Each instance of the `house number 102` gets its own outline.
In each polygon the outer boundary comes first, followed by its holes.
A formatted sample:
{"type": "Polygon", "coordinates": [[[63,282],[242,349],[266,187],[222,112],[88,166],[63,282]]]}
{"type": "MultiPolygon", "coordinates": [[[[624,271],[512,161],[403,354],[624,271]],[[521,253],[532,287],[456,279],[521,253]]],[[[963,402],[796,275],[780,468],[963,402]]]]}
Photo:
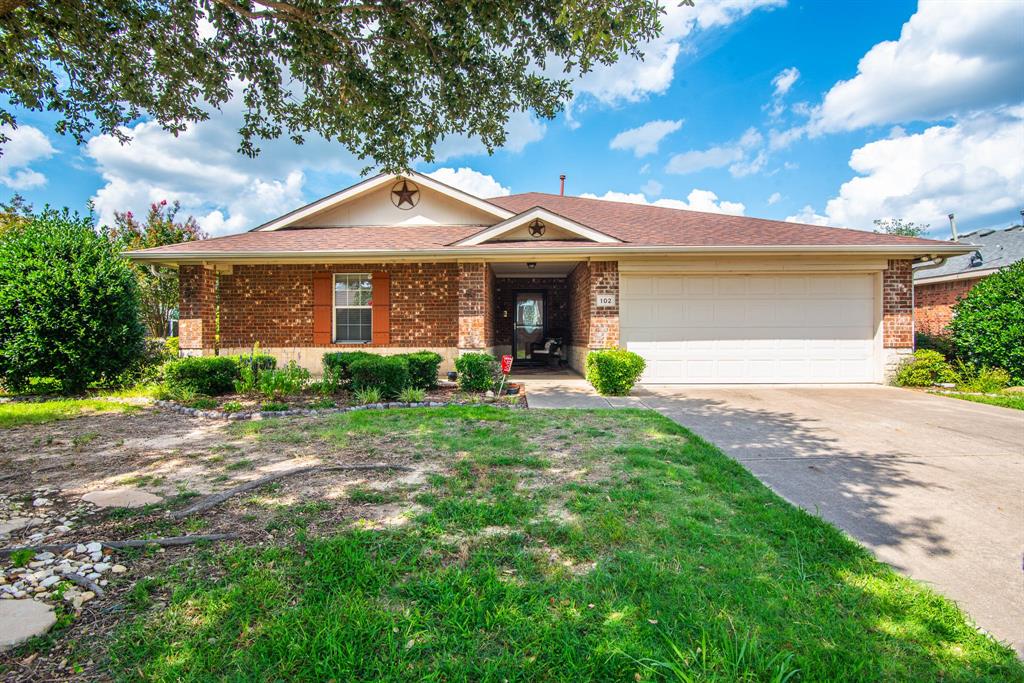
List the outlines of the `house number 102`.
{"type": "Polygon", "coordinates": [[[599,294],[596,298],[596,305],[599,306],[606,307],[615,306],[616,302],[616,299],[615,295],[609,294],[599,294]]]}

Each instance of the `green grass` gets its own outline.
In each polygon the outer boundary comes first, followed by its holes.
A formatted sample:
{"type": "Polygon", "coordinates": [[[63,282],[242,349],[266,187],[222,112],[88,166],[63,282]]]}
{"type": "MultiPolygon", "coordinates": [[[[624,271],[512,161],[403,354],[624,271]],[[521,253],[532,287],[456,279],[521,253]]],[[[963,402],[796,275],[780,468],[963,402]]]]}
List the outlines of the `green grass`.
{"type": "Polygon", "coordinates": [[[300,435],[361,448],[375,444],[439,452],[451,467],[414,496],[423,509],[407,526],[384,531],[334,526],[328,535],[308,531],[327,505],[276,506],[269,524],[295,528],[295,541],[284,546],[203,548],[132,590],[129,615],[110,648],[109,670],[120,680],[629,681],[822,681],[1024,681],[1024,670],[1013,652],[975,630],[952,602],[897,574],[832,526],[778,498],[733,460],[672,422],[651,411],[508,411],[475,407],[357,412],[302,422],[274,421],[235,427],[239,435],[279,443],[300,435]],[[574,481],[566,470],[588,462],[599,474],[574,481]],[[165,610],[148,610],[156,591],[169,601],[165,610]],[[561,462],[553,447],[572,450],[574,463],[561,462]],[[549,514],[552,505],[564,505],[570,515],[549,514]]]}
{"type": "Polygon", "coordinates": [[[140,410],[138,406],[116,401],[94,398],[84,399],[65,399],[35,402],[9,402],[0,404],[0,428],[9,428],[29,424],[38,424],[76,417],[86,413],[133,412],[140,410]]]}
{"type": "Polygon", "coordinates": [[[996,396],[970,394],[948,393],[942,393],[937,395],[964,400],[1018,410],[1024,410],[1024,394],[1007,394],[996,396]]]}

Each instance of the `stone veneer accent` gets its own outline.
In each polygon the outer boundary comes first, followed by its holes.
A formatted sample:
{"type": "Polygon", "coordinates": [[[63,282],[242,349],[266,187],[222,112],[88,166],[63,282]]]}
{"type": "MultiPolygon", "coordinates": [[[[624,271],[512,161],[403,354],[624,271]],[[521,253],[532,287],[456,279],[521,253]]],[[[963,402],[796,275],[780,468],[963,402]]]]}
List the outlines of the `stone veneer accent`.
{"type": "Polygon", "coordinates": [[[918,284],[914,285],[914,307],[915,331],[930,335],[943,335],[948,333],[947,327],[953,316],[952,307],[968,293],[982,278],[970,278],[932,283],[918,284]]]}

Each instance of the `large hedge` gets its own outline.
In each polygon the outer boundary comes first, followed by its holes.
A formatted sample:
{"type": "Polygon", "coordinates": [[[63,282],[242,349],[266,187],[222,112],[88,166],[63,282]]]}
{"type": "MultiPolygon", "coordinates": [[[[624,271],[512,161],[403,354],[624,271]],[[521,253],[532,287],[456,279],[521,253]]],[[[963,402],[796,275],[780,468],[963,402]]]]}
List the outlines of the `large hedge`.
{"type": "Polygon", "coordinates": [[[954,306],[954,317],[949,326],[956,347],[961,357],[977,367],[1002,368],[1009,373],[1014,383],[1024,383],[1024,261],[1020,261],[982,280],[972,288],[965,298],[954,306]]]}
{"type": "Polygon", "coordinates": [[[144,350],[144,327],[141,321],[136,277],[126,260],[117,253],[114,244],[94,228],[90,218],[48,208],[23,225],[4,233],[0,241],[0,381],[15,391],[25,388],[32,377],[47,377],[57,380],[65,392],[79,392],[94,382],[113,381],[137,362],[144,350]]]}

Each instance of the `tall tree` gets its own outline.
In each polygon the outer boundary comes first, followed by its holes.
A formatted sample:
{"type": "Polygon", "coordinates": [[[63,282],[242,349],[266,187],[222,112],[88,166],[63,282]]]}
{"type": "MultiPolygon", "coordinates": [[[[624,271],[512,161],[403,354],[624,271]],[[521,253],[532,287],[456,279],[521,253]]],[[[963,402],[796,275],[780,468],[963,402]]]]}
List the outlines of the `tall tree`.
{"type": "Polygon", "coordinates": [[[216,0],[0,0],[0,95],[9,103],[0,108],[0,123],[17,124],[11,105],[60,113],[57,131],[81,142],[96,124],[102,132],[127,140],[123,126],[146,114],[174,133],[204,118],[239,91],[245,110],[240,135],[240,152],[257,155],[259,140],[288,135],[298,143],[310,132],[338,141],[385,172],[405,170],[419,157],[432,161],[434,144],[447,135],[463,134],[479,138],[489,151],[505,143],[509,114],[521,110],[552,118],[572,96],[571,79],[598,64],[613,64],[621,55],[640,56],[639,45],[660,33],[658,0],[216,0]]]}
{"type": "Polygon", "coordinates": [[[897,218],[891,219],[877,219],[873,221],[876,227],[874,232],[900,236],[919,237],[923,235],[929,227],[929,224],[920,224],[897,218]]]}
{"type": "Polygon", "coordinates": [[[32,205],[26,201],[22,195],[18,194],[14,194],[7,202],[0,203],[0,236],[12,229],[24,226],[32,219],[34,214],[32,205]]]}
{"type": "MultiPolygon", "coordinates": [[[[131,212],[115,213],[115,225],[106,233],[124,249],[134,250],[203,239],[207,237],[193,217],[189,216],[183,221],[176,220],[181,207],[178,201],[171,204],[165,200],[151,204],[144,222],[139,222],[131,212]]],[[[151,265],[133,264],[138,277],[142,316],[150,336],[165,337],[170,312],[178,305],[179,290],[177,273],[173,269],[151,265]]]]}

